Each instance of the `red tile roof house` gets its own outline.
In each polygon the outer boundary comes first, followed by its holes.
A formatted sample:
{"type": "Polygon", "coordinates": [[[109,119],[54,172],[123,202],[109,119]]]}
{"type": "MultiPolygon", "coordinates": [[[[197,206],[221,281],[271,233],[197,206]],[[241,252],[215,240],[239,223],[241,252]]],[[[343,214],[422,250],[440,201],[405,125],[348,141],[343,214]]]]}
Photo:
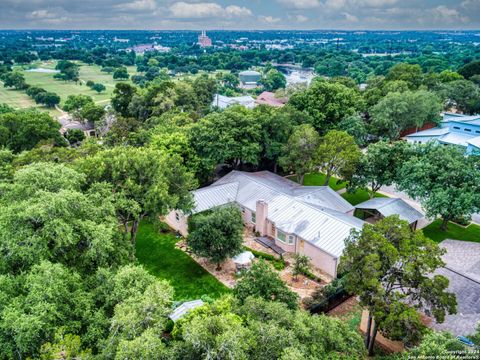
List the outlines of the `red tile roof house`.
{"type": "Polygon", "coordinates": [[[260,94],[254,102],[258,105],[267,105],[275,107],[283,107],[287,101],[287,99],[283,98],[277,98],[274,93],[265,91],[260,94]]]}
{"type": "Polygon", "coordinates": [[[321,186],[302,186],[294,182],[267,171],[251,173],[236,171],[232,171],[224,177],[207,187],[193,191],[194,200],[195,204],[191,214],[185,214],[180,211],[172,211],[165,219],[166,223],[185,237],[188,233],[188,216],[200,212],[230,203],[235,203],[241,209],[245,225],[253,228],[262,236],[272,239],[275,245],[287,252],[305,254],[310,258],[313,265],[331,276],[336,278],[339,259],[344,249],[344,241],[349,235],[352,229],[360,230],[365,222],[353,216],[355,208],[329,187],[321,186]]]}

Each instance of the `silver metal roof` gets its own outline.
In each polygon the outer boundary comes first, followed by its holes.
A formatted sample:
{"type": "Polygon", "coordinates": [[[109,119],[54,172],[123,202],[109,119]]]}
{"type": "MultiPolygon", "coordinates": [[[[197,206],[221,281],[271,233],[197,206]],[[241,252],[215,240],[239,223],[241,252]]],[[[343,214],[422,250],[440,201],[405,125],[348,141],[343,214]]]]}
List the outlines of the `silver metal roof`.
{"type": "Polygon", "coordinates": [[[234,201],[240,205],[252,211],[256,211],[256,204],[258,200],[264,200],[268,205],[268,213],[267,218],[274,223],[276,227],[285,232],[294,234],[320,248],[334,257],[338,257],[343,253],[345,239],[353,228],[360,229],[364,222],[345,213],[355,208],[349,204],[338,194],[329,188],[303,186],[274,174],[266,171],[251,173],[232,171],[211,186],[193,192],[196,206],[194,212],[199,212],[234,201]]]}
{"type": "Polygon", "coordinates": [[[195,206],[192,213],[196,213],[204,211],[212,208],[230,203],[235,201],[237,195],[238,187],[238,183],[233,182],[221,185],[214,185],[194,191],[193,194],[195,206]]]}
{"type": "Polygon", "coordinates": [[[373,198],[355,206],[357,209],[376,210],[385,217],[392,215],[399,215],[400,219],[405,220],[410,224],[421,219],[425,216],[403,200],[399,198],[373,198]]]}
{"type": "Polygon", "coordinates": [[[204,305],[204,303],[202,300],[198,299],[199,300],[196,300],[185,302],[176,308],[169,316],[170,319],[175,322],[176,321],[181,318],[194,308],[204,305]]]}

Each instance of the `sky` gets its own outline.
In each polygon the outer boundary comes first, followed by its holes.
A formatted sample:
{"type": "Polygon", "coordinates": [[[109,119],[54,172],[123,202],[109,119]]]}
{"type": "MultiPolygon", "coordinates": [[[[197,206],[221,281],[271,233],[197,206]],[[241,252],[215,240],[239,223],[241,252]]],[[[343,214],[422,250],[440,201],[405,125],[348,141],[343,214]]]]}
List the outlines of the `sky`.
{"type": "Polygon", "coordinates": [[[480,29],[480,0],[243,0],[92,0],[0,0],[0,29],[129,29],[184,30],[214,29],[219,30],[242,29],[248,30],[263,29],[316,29],[371,30],[436,29],[480,29]]]}

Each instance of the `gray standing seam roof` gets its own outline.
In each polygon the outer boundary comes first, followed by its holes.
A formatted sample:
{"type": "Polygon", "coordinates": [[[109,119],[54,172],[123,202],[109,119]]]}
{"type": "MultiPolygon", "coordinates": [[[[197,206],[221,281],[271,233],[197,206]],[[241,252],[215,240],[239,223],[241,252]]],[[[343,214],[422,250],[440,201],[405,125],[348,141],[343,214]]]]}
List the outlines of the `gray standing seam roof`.
{"type": "Polygon", "coordinates": [[[376,210],[385,217],[392,215],[399,215],[400,219],[408,221],[410,224],[421,219],[425,216],[403,200],[399,198],[373,198],[355,206],[356,209],[376,210]]]}
{"type": "Polygon", "coordinates": [[[193,212],[198,212],[229,203],[234,202],[252,211],[256,211],[256,204],[258,200],[264,200],[268,205],[268,212],[267,217],[279,229],[287,233],[294,234],[324,251],[334,257],[339,257],[342,253],[345,245],[344,241],[349,235],[352,228],[361,229],[364,222],[345,213],[355,209],[335,192],[324,187],[306,187],[266,171],[251,173],[232,171],[212,185],[193,192],[196,206],[193,212]]]}

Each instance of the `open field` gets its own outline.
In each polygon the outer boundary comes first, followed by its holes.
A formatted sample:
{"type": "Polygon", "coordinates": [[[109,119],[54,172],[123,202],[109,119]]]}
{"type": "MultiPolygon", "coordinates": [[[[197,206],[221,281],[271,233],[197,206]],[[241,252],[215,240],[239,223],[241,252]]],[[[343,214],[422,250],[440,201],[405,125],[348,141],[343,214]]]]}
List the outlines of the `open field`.
{"type": "Polygon", "coordinates": [[[230,291],[230,290],[193,260],[191,257],[181,250],[176,248],[175,245],[178,240],[172,232],[162,233],[152,224],[143,221],[139,229],[136,246],[136,255],[139,262],[152,274],[161,279],[168,280],[175,291],[174,296],[175,300],[190,300],[199,298],[203,295],[207,295],[213,298],[217,298],[221,295],[230,291]]]}
{"type": "MultiPolygon", "coordinates": [[[[116,83],[121,81],[114,80],[112,74],[108,74],[100,71],[101,67],[96,65],[91,65],[81,64],[80,71],[80,83],[67,82],[54,79],[54,73],[32,72],[23,70],[26,81],[29,85],[38,86],[43,88],[48,91],[57,93],[61,98],[61,106],[68,96],[82,94],[87,95],[92,97],[97,104],[108,104],[113,92],[116,83]],[[99,94],[86,86],[85,82],[89,80],[105,85],[106,91],[99,94]]],[[[16,108],[22,108],[36,106],[35,102],[26,95],[24,91],[5,89],[1,83],[0,94],[0,103],[5,103],[16,108]]],[[[57,62],[51,61],[46,62],[39,62],[34,64],[39,68],[54,69],[57,62]]],[[[136,74],[136,66],[127,67],[130,76],[136,74]]]]}

